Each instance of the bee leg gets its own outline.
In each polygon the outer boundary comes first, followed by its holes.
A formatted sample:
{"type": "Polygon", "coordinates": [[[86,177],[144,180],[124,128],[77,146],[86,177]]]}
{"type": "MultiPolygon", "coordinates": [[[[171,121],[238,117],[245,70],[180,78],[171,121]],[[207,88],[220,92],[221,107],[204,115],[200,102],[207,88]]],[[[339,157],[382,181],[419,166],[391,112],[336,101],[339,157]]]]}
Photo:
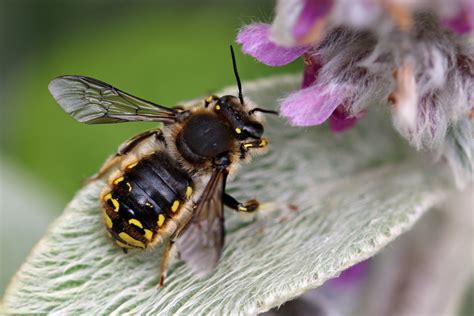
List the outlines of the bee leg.
{"type": "Polygon", "coordinates": [[[236,211],[241,212],[245,212],[247,213],[256,211],[260,205],[258,201],[254,199],[248,200],[247,202],[243,203],[239,202],[229,194],[225,193],[223,199],[223,203],[228,207],[236,211]]]}
{"type": "Polygon", "coordinates": [[[255,148],[264,148],[268,145],[268,141],[266,138],[262,138],[250,142],[244,143],[241,146],[241,155],[245,153],[250,149],[255,148]]]}
{"type": "Polygon", "coordinates": [[[168,240],[164,242],[163,254],[162,255],[160,266],[160,279],[159,286],[160,288],[164,286],[164,283],[168,267],[170,254],[173,243],[172,239],[168,239],[168,240]]]}
{"type": "Polygon", "coordinates": [[[122,155],[126,154],[132,150],[140,143],[146,139],[153,136],[159,141],[160,141],[164,142],[163,134],[161,130],[157,128],[158,129],[154,129],[148,130],[137,135],[128,140],[124,143],[119,146],[118,150],[117,155],[122,155]]]}

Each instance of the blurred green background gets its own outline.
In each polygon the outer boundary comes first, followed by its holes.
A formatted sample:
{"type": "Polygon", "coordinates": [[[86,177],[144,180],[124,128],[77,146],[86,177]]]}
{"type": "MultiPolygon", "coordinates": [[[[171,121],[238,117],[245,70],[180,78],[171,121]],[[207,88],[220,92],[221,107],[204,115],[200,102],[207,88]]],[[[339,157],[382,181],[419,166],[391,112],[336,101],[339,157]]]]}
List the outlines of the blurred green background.
{"type": "MultiPolygon", "coordinates": [[[[0,80],[1,112],[0,116],[1,184],[1,239],[0,293],[13,272],[45,229],[48,222],[60,213],[67,202],[80,187],[81,180],[94,173],[121,142],[139,132],[155,126],[149,123],[135,123],[87,126],[76,122],[62,111],[48,92],[47,85],[52,78],[66,74],[82,74],[103,80],[133,94],[158,103],[172,106],[180,101],[205,95],[235,83],[228,46],[233,43],[238,29],[245,24],[256,21],[271,21],[274,1],[119,1],[1,0],[0,16],[1,24],[0,31],[2,42],[0,49],[1,75],[0,80]]],[[[299,61],[285,67],[269,68],[240,53],[236,45],[239,71],[243,81],[265,76],[296,71],[303,68],[299,61]]]]}

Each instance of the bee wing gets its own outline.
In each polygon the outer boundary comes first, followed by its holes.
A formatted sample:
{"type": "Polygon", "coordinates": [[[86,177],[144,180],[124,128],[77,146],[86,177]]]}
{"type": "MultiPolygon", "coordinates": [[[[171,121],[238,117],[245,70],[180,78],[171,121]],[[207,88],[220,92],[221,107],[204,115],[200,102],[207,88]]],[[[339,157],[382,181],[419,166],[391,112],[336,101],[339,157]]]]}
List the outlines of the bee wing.
{"type": "Polygon", "coordinates": [[[80,122],[90,124],[111,123],[131,121],[157,121],[167,123],[173,123],[176,119],[176,114],[172,109],[164,107],[129,94],[99,80],[83,76],[73,75],[67,75],[58,77],[52,80],[48,87],[50,92],[63,109],[76,120],[80,122]]]}
{"type": "Polygon", "coordinates": [[[178,237],[177,244],[179,250],[180,256],[196,274],[202,277],[207,275],[212,272],[221,256],[224,244],[225,233],[224,228],[223,195],[224,195],[227,172],[225,169],[216,169],[213,173],[203,193],[196,206],[193,217],[183,231],[178,237]]]}

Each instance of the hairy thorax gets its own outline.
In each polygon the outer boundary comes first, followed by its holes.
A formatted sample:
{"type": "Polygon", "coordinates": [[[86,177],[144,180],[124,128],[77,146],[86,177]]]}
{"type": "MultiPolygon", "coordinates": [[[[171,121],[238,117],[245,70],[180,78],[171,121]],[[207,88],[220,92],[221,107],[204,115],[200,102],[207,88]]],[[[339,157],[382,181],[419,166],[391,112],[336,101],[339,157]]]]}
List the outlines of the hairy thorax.
{"type": "Polygon", "coordinates": [[[194,115],[184,123],[176,138],[176,143],[177,149],[184,159],[193,164],[202,164],[217,157],[222,154],[232,151],[235,146],[235,139],[231,128],[223,119],[212,113],[207,112],[203,112],[194,115]]]}

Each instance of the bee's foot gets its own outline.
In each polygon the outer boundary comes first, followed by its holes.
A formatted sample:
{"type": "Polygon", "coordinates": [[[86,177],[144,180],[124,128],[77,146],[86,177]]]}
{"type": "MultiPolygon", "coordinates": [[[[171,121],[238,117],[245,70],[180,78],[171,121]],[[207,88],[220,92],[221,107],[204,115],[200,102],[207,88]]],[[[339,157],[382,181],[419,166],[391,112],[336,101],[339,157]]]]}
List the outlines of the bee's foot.
{"type": "Polygon", "coordinates": [[[165,275],[163,274],[161,275],[160,276],[159,286],[158,289],[159,289],[164,287],[165,277],[165,275]]]}
{"type": "Polygon", "coordinates": [[[252,212],[256,211],[259,207],[260,204],[257,200],[253,199],[252,199],[244,203],[243,205],[239,206],[238,210],[244,212],[252,212]]]}

